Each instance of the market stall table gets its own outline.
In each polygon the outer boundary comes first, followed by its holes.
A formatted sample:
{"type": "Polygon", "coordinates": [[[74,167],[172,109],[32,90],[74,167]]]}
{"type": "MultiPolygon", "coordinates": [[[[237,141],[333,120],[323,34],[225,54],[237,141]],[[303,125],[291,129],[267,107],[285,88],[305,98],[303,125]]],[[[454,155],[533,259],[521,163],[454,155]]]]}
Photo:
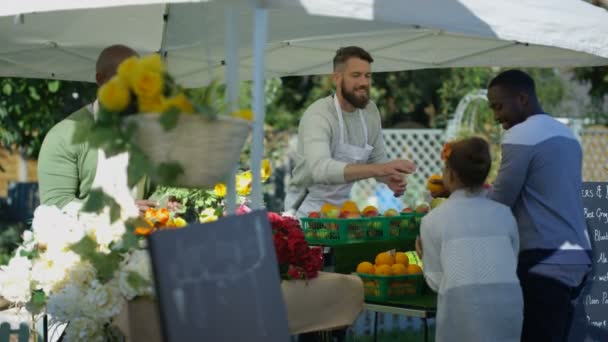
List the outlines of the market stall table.
{"type": "Polygon", "coordinates": [[[384,313],[401,315],[413,317],[418,317],[423,320],[424,328],[424,341],[428,342],[428,319],[435,317],[436,313],[437,299],[436,294],[427,294],[396,301],[382,302],[365,301],[364,310],[374,311],[374,319],[373,340],[377,342],[377,329],[378,313],[384,313]]]}

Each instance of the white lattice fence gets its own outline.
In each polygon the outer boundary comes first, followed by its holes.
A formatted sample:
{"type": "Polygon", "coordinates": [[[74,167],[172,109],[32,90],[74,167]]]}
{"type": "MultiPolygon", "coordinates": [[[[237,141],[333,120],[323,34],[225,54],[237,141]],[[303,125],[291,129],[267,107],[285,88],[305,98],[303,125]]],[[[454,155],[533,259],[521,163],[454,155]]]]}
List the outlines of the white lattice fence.
{"type": "Polygon", "coordinates": [[[413,206],[424,199],[427,178],[432,174],[441,172],[440,154],[444,141],[444,131],[436,129],[387,129],[382,131],[389,159],[407,159],[412,160],[417,164],[418,168],[416,172],[408,177],[408,189],[405,195],[399,199],[392,197],[390,190],[383,184],[379,184],[374,180],[359,181],[352,187],[351,198],[360,206],[371,204],[377,206],[382,210],[392,207],[400,209],[404,205],[413,206]]]}
{"type": "Polygon", "coordinates": [[[606,181],[608,174],[607,170],[608,164],[608,130],[604,129],[585,129],[580,131],[580,138],[583,149],[583,181],[606,181]]]}

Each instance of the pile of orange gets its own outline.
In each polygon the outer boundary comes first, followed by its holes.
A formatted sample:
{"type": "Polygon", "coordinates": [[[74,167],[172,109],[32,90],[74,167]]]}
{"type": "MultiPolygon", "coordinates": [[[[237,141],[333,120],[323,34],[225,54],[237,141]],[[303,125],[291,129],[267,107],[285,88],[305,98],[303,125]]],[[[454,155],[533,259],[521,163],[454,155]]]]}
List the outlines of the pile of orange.
{"type": "Polygon", "coordinates": [[[409,259],[404,252],[397,252],[389,251],[377,254],[373,265],[371,262],[366,261],[359,263],[356,270],[357,273],[366,274],[371,274],[387,276],[399,275],[418,274],[422,273],[422,269],[418,265],[409,263],[409,259]]]}

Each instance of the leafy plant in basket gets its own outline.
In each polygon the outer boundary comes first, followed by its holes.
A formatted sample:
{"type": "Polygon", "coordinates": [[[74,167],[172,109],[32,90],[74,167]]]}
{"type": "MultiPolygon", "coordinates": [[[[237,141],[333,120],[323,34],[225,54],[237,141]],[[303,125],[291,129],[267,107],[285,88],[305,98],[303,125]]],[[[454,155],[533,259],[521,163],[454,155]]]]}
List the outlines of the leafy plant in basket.
{"type": "Polygon", "coordinates": [[[156,183],[169,185],[198,186],[197,182],[214,184],[219,176],[205,173],[198,167],[192,167],[192,162],[203,162],[216,150],[221,151],[223,144],[236,151],[236,156],[225,156],[224,160],[217,161],[213,167],[220,168],[225,164],[232,164],[238,161],[238,156],[250,129],[250,122],[253,116],[250,110],[237,111],[229,115],[223,115],[225,104],[219,102],[218,87],[214,82],[194,96],[178,85],[168,72],[159,55],[154,54],[140,58],[132,56],[121,63],[115,76],[98,90],[99,109],[96,114],[96,119],[89,129],[77,132],[74,138],[76,142],[88,141],[91,146],[103,149],[108,156],[129,152],[129,165],[128,169],[129,185],[133,186],[144,176],[150,176],[156,183]],[[227,135],[222,142],[213,139],[221,140],[222,135],[227,135]]]}

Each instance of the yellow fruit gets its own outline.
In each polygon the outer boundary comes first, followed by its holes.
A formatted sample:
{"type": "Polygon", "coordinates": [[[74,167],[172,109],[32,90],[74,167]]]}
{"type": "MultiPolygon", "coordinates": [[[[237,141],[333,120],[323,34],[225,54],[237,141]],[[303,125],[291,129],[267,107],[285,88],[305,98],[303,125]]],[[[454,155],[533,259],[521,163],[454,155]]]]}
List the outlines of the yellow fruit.
{"type": "Polygon", "coordinates": [[[443,180],[442,176],[437,174],[433,174],[428,178],[427,183],[427,188],[431,193],[436,194],[444,192],[444,188],[442,184],[438,184],[431,182],[434,181],[443,180]]]}
{"type": "Polygon", "coordinates": [[[394,264],[395,263],[395,259],[391,254],[387,252],[383,252],[383,253],[378,254],[375,259],[375,264],[378,265],[386,265],[390,266],[394,264]]]}
{"type": "Polygon", "coordinates": [[[359,213],[359,210],[355,202],[348,200],[349,201],[345,201],[342,206],[341,211],[342,212],[359,213]]]}
{"type": "Polygon", "coordinates": [[[420,266],[413,264],[411,264],[407,266],[407,273],[410,274],[418,274],[422,273],[422,269],[420,266]]]}
{"type": "Polygon", "coordinates": [[[320,210],[320,211],[323,215],[327,214],[330,211],[334,210],[338,210],[339,209],[335,206],[329,203],[324,203],[320,210]]]}
{"type": "Polygon", "coordinates": [[[370,274],[375,274],[375,268],[373,264],[369,262],[365,261],[358,264],[356,271],[357,273],[370,274]]]}
{"type": "Polygon", "coordinates": [[[409,263],[409,259],[407,255],[403,252],[397,252],[395,255],[395,263],[405,265],[403,266],[407,266],[409,263]]]}
{"type": "Polygon", "coordinates": [[[395,275],[404,275],[408,274],[408,270],[407,266],[404,265],[399,263],[397,263],[391,266],[392,272],[395,275]]]}
{"type": "Polygon", "coordinates": [[[377,275],[381,275],[388,276],[393,275],[393,272],[391,266],[387,265],[381,265],[376,267],[376,273],[377,275]]]}

